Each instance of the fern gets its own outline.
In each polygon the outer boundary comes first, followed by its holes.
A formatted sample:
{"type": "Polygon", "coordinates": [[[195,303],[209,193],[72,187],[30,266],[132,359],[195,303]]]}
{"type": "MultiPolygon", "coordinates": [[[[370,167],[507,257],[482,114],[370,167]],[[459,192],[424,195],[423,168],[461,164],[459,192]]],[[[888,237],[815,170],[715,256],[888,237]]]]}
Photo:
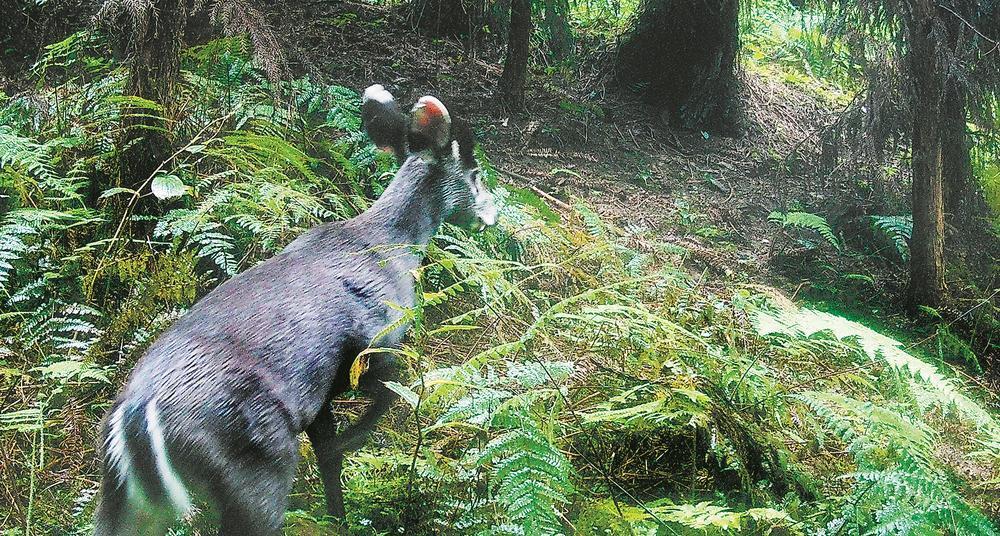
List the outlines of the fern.
{"type": "Polygon", "coordinates": [[[772,313],[760,311],[755,316],[758,331],[763,334],[781,333],[795,337],[808,337],[820,331],[828,330],[839,338],[854,338],[870,359],[884,363],[900,373],[909,376],[930,388],[929,394],[934,396],[935,405],[945,412],[954,411],[961,417],[974,425],[985,434],[1000,430],[1000,426],[983,407],[962,393],[956,380],[946,378],[932,365],[914,356],[903,349],[901,343],[858,323],[828,313],[806,309],[787,309],[772,313]]]}
{"type": "Polygon", "coordinates": [[[613,397],[581,416],[585,424],[600,423],[616,423],[629,426],[650,426],[657,427],[668,426],[679,427],[707,425],[710,420],[710,398],[703,393],[690,389],[670,388],[666,389],[648,384],[641,384],[613,397]]]}
{"type": "Polygon", "coordinates": [[[831,393],[808,392],[795,396],[816,412],[847,447],[861,470],[844,476],[855,481],[852,495],[846,499],[843,515],[832,523],[836,525],[857,525],[866,534],[887,535],[903,535],[948,529],[957,534],[994,535],[998,533],[988,519],[968,505],[947,479],[935,461],[934,450],[936,439],[933,432],[924,424],[882,406],[831,393]]]}
{"type": "Polygon", "coordinates": [[[492,483],[493,499],[505,517],[517,527],[516,534],[558,534],[564,532],[558,517],[557,507],[568,502],[568,495],[574,490],[569,478],[571,470],[567,459],[540,430],[535,418],[531,417],[524,407],[509,409],[497,417],[496,422],[508,430],[491,440],[478,456],[477,465],[492,465],[492,483]]]}
{"type": "Polygon", "coordinates": [[[30,248],[25,238],[38,232],[34,227],[13,221],[8,217],[7,222],[0,226],[0,289],[4,287],[10,280],[13,274],[15,262],[25,257],[30,248]]]}
{"type": "Polygon", "coordinates": [[[889,240],[895,247],[897,253],[904,262],[907,262],[909,258],[909,240],[911,239],[913,222],[910,215],[903,216],[871,216],[871,223],[873,228],[889,240]]]}
{"type": "MultiPolygon", "coordinates": [[[[479,374],[479,366],[450,367],[429,372],[424,379],[425,384],[438,385],[433,392],[439,400],[449,392],[456,393],[447,386],[459,384],[467,386],[465,394],[448,403],[431,430],[456,423],[466,423],[486,430],[492,437],[482,449],[469,454],[473,467],[490,469],[490,502],[476,506],[489,509],[503,521],[500,525],[482,524],[480,534],[563,534],[558,509],[569,501],[573,488],[570,478],[572,471],[569,461],[554,443],[550,432],[544,431],[552,425],[536,412],[554,393],[547,385],[565,380],[574,369],[569,362],[519,363],[507,361],[504,373],[479,374]]],[[[474,358],[470,363],[483,363],[482,358],[474,358]]]]}
{"type": "Polygon", "coordinates": [[[237,274],[238,262],[233,252],[234,248],[234,241],[225,234],[213,231],[217,226],[211,225],[205,229],[191,236],[191,240],[198,245],[198,256],[209,259],[226,274],[230,276],[237,274]]]}
{"type": "MultiPolygon", "coordinates": [[[[51,154],[53,146],[60,144],[64,141],[59,139],[41,144],[34,140],[20,135],[7,125],[0,125],[0,170],[7,172],[22,172],[25,178],[30,177],[51,184],[55,183],[57,175],[51,154]]],[[[18,190],[24,187],[15,184],[13,190],[18,190]]]]}
{"type": "MultiPolygon", "coordinates": [[[[860,512],[869,515],[874,519],[866,533],[879,536],[919,534],[944,530],[960,535],[992,536],[999,533],[987,518],[966,503],[944,476],[910,460],[904,455],[898,469],[852,473],[845,476],[856,479],[858,488],[867,490],[867,494],[873,498],[882,498],[882,502],[870,512],[860,512]]],[[[876,502],[859,496],[858,505],[876,502]]]]}
{"type": "Polygon", "coordinates": [[[323,106],[327,108],[326,123],[343,132],[354,133],[360,132],[361,128],[360,115],[360,101],[355,91],[339,86],[327,86],[326,91],[327,103],[323,106]]]}
{"type": "Polygon", "coordinates": [[[802,534],[801,526],[787,513],[773,508],[752,508],[741,511],[707,501],[676,504],[669,500],[660,500],[637,506],[603,500],[591,505],[581,515],[577,528],[579,534],[717,534],[724,535],[757,534],[802,534]]]}
{"type": "Polygon", "coordinates": [[[583,202],[578,202],[575,207],[588,231],[593,237],[602,238],[607,236],[607,228],[605,223],[596,212],[583,202]]]}
{"type": "Polygon", "coordinates": [[[841,248],[841,244],[826,219],[819,215],[807,212],[791,212],[785,213],[774,211],[768,215],[768,221],[779,224],[783,227],[793,227],[801,229],[811,230],[817,233],[839,251],[841,248]]]}
{"type": "Polygon", "coordinates": [[[97,326],[103,316],[101,312],[91,307],[80,304],[70,304],[62,309],[58,314],[41,326],[39,334],[49,338],[55,349],[70,353],[84,353],[99,340],[103,331],[97,326]]]}
{"type": "Polygon", "coordinates": [[[311,169],[312,161],[305,153],[286,140],[272,134],[264,134],[248,131],[239,131],[228,135],[223,138],[227,147],[241,149],[237,151],[218,150],[212,153],[228,160],[230,164],[242,170],[258,171],[278,166],[293,168],[303,176],[316,182],[320,182],[311,169]]]}

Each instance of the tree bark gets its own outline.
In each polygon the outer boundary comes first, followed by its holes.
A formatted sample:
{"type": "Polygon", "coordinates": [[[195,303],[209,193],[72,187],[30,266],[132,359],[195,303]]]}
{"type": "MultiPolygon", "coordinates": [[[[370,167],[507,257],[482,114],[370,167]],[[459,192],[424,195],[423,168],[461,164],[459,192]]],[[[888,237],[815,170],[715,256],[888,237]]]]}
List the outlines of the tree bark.
{"type": "Polygon", "coordinates": [[[943,92],[947,75],[942,69],[938,58],[940,42],[933,15],[934,9],[928,0],[920,0],[910,21],[910,41],[909,65],[914,85],[912,160],[912,202],[913,224],[909,292],[911,305],[940,306],[945,295],[943,174],[941,126],[943,92]]]}
{"type": "Polygon", "coordinates": [[[570,8],[568,0],[545,0],[544,22],[547,34],[547,44],[552,57],[558,60],[564,60],[572,54],[574,47],[574,37],[568,19],[570,8]]]}
{"type": "Polygon", "coordinates": [[[513,110],[523,110],[525,106],[524,90],[527,74],[527,68],[529,56],[529,46],[532,27],[531,14],[531,0],[511,0],[511,17],[508,36],[508,49],[503,72],[498,85],[498,97],[504,105],[513,110]]]}
{"type": "Polygon", "coordinates": [[[671,123],[683,128],[712,131],[723,134],[738,134],[742,129],[743,117],[739,94],[740,84],[738,72],[739,36],[739,0],[705,0],[697,2],[676,2],[669,0],[645,0],[634,28],[626,35],[619,47],[615,78],[616,82],[626,87],[637,89],[646,101],[658,107],[671,123]]]}
{"type": "Polygon", "coordinates": [[[124,94],[142,98],[157,104],[162,109],[152,110],[144,106],[124,106],[122,112],[122,151],[120,165],[120,184],[134,188],[140,187],[171,154],[171,142],[166,121],[172,110],[172,93],[179,76],[181,47],[187,18],[187,0],[156,0],[150,10],[110,1],[99,16],[114,36],[119,55],[127,61],[129,73],[124,94]]]}
{"type": "Polygon", "coordinates": [[[950,83],[944,97],[941,122],[944,189],[944,204],[946,212],[946,221],[958,230],[974,249],[978,247],[977,241],[989,234],[986,220],[991,213],[979,184],[973,173],[971,155],[972,141],[968,135],[966,108],[967,101],[964,89],[956,83],[950,83]]]}

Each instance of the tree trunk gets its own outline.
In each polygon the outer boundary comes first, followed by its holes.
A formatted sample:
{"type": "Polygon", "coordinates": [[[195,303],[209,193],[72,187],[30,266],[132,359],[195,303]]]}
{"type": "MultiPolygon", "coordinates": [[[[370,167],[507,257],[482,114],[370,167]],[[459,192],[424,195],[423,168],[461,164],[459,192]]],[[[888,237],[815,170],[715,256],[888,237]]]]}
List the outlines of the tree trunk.
{"type": "Polygon", "coordinates": [[[484,3],[467,0],[413,0],[410,9],[410,20],[417,26],[434,36],[460,37],[465,36],[474,37],[482,20],[484,3]]]}
{"type": "Polygon", "coordinates": [[[973,171],[971,155],[972,141],[968,133],[966,110],[967,102],[964,88],[953,82],[949,86],[944,97],[941,120],[942,162],[944,197],[945,221],[953,232],[948,235],[955,238],[950,246],[960,251],[968,268],[974,271],[982,269],[989,270],[996,251],[1000,250],[1000,239],[992,232],[989,221],[992,211],[987,202],[981,186],[973,171]]]}
{"type": "Polygon", "coordinates": [[[569,24],[569,14],[570,8],[568,0],[545,0],[544,20],[549,51],[552,57],[558,60],[564,60],[572,54],[574,47],[574,40],[572,29],[569,24]]]}
{"type": "Polygon", "coordinates": [[[125,149],[121,156],[121,184],[133,188],[140,187],[171,154],[171,144],[165,118],[171,116],[173,88],[179,76],[181,47],[187,18],[187,0],[156,0],[150,9],[125,3],[121,4],[110,0],[98,16],[112,33],[118,46],[118,54],[126,60],[130,71],[124,94],[151,101],[162,108],[153,110],[146,106],[126,105],[122,111],[122,145],[125,149]]]}
{"type": "Polygon", "coordinates": [[[635,26],[623,40],[619,48],[615,79],[620,84],[638,90],[645,100],[661,109],[670,122],[683,128],[712,131],[724,134],[736,134],[742,129],[743,117],[739,94],[740,85],[738,73],[739,35],[739,0],[705,0],[698,2],[676,2],[669,0],[645,0],[635,26]]]}
{"type": "Polygon", "coordinates": [[[531,0],[511,0],[511,18],[508,36],[508,49],[503,72],[498,85],[498,96],[503,104],[513,110],[523,110],[525,106],[524,89],[526,80],[529,55],[529,45],[532,27],[531,16],[531,0]]]}
{"type": "Polygon", "coordinates": [[[970,231],[978,218],[982,216],[987,208],[973,175],[970,151],[971,145],[967,131],[966,116],[966,100],[962,89],[950,83],[943,102],[942,117],[942,150],[944,185],[944,193],[946,213],[949,223],[963,231],[970,231]]]}
{"type": "Polygon", "coordinates": [[[943,91],[947,74],[942,71],[938,56],[940,41],[929,0],[921,0],[910,21],[910,41],[909,66],[914,85],[913,133],[912,148],[912,202],[913,224],[909,291],[910,305],[925,305],[936,307],[942,303],[946,291],[944,272],[944,215],[941,126],[943,91]],[[923,15],[919,7],[924,7],[923,15]]]}
{"type": "Polygon", "coordinates": [[[0,9],[0,90],[5,90],[8,82],[8,76],[12,79],[19,70],[19,64],[24,61],[24,47],[21,42],[26,35],[33,35],[26,31],[29,5],[23,0],[12,0],[0,9]]]}

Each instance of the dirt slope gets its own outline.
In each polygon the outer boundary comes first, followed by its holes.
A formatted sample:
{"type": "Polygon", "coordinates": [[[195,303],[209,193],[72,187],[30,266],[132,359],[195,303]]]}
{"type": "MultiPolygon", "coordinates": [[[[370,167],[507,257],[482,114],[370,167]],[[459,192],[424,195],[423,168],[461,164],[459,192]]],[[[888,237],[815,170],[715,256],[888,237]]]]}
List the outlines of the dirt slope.
{"type": "MultiPolygon", "coordinates": [[[[602,215],[631,231],[649,231],[656,240],[685,247],[695,263],[745,281],[781,276],[768,267],[770,240],[776,230],[766,222],[768,213],[791,204],[820,210],[830,199],[842,199],[847,185],[810,179],[814,168],[808,163],[818,151],[816,131],[834,119],[832,113],[813,98],[756,74],[746,73],[747,131],[741,138],[719,138],[707,134],[674,132],[658,121],[654,110],[623,92],[606,87],[599,75],[607,55],[597,52],[579,59],[575,72],[549,76],[535,72],[529,80],[527,113],[511,114],[494,103],[492,93],[501,71],[502,51],[496,43],[478,43],[470,53],[466,43],[430,38],[414,31],[399,9],[363,3],[314,3],[285,14],[276,23],[295,61],[292,70],[359,90],[374,82],[384,83],[402,102],[411,102],[424,93],[435,94],[475,123],[487,154],[514,185],[535,188],[568,203],[575,195],[587,200],[602,215]]],[[[536,47],[536,69],[546,61],[536,47]]]]}

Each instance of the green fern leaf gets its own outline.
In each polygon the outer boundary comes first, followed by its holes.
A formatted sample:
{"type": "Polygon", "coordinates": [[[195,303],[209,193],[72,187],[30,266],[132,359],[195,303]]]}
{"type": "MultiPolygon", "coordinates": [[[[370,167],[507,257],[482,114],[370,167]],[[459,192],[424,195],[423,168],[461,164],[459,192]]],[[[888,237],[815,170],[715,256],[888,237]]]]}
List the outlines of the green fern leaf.
{"type": "Polygon", "coordinates": [[[841,250],[841,244],[826,219],[819,215],[807,212],[791,212],[785,213],[774,211],[768,215],[768,221],[782,225],[784,227],[793,227],[815,231],[819,234],[838,250],[841,250]]]}

